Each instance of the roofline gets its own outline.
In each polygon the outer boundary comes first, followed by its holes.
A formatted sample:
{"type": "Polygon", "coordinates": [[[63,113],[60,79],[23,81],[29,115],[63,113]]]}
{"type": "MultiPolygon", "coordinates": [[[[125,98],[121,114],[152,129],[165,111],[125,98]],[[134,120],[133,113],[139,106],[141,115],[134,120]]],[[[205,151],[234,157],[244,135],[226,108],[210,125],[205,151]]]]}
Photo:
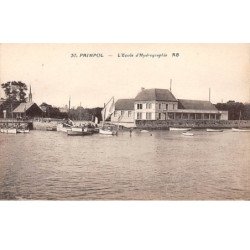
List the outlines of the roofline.
{"type": "Polygon", "coordinates": [[[180,100],[187,101],[196,101],[209,102],[212,104],[213,104],[211,101],[207,100],[201,100],[187,99],[177,99],[177,101],[182,101],[180,100]]]}

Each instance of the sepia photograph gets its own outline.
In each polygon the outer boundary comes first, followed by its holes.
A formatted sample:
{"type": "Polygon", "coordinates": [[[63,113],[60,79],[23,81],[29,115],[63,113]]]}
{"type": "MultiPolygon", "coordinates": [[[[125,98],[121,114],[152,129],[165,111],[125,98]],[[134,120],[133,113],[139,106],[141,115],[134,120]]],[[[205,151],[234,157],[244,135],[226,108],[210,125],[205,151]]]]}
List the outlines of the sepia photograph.
{"type": "Polygon", "coordinates": [[[81,44],[67,43],[49,44],[21,43],[15,44],[1,43],[0,49],[0,200],[250,200],[249,166],[250,160],[250,44],[181,44],[160,43],[128,44],[81,44]]]}

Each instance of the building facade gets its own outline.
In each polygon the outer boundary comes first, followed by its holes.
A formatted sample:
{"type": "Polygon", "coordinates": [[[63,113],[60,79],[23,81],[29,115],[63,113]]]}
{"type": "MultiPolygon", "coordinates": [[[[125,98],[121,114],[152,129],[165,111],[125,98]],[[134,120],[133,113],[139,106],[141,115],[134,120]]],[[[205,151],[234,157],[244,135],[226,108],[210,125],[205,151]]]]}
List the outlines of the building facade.
{"type": "Polygon", "coordinates": [[[178,109],[178,102],[177,100],[169,90],[165,89],[146,89],[142,88],[140,93],[135,97],[134,107],[135,113],[135,120],[165,120],[169,119],[169,111],[173,111],[178,109]]]}
{"type": "Polygon", "coordinates": [[[167,89],[146,89],[142,88],[141,90],[134,99],[122,99],[118,100],[115,104],[115,111],[111,118],[111,122],[117,122],[119,121],[133,124],[137,121],[142,120],[228,120],[228,111],[220,111],[209,101],[198,100],[176,99],[172,92],[167,89]]]}
{"type": "Polygon", "coordinates": [[[39,106],[35,103],[33,102],[29,102],[27,103],[20,103],[20,105],[16,107],[16,108],[13,112],[14,119],[15,118],[19,119],[22,118],[28,118],[41,117],[43,116],[43,112],[39,106]]]}
{"type": "Polygon", "coordinates": [[[113,114],[111,116],[111,121],[112,123],[116,123],[128,127],[133,126],[135,121],[134,101],[134,100],[135,99],[120,99],[116,101],[115,106],[115,110],[113,114]]]}

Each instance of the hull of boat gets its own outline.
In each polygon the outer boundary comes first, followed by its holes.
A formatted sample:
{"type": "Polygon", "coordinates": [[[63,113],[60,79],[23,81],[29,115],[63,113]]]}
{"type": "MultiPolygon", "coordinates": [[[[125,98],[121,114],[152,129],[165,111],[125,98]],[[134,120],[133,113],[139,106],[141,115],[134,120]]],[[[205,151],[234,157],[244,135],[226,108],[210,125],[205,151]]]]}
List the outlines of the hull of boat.
{"type": "Polygon", "coordinates": [[[99,133],[105,135],[116,135],[117,133],[117,131],[106,130],[100,129],[99,128],[99,133]]]}
{"type": "Polygon", "coordinates": [[[28,129],[17,129],[17,133],[29,133],[31,131],[28,129]]]}
{"type": "Polygon", "coordinates": [[[17,129],[13,129],[15,128],[11,129],[1,129],[2,134],[3,133],[12,134],[17,134],[17,129]]]}
{"type": "Polygon", "coordinates": [[[57,131],[62,132],[66,132],[66,134],[68,130],[71,130],[71,127],[70,126],[66,126],[68,127],[61,125],[63,124],[58,124],[57,127],[57,131]]]}
{"type": "Polygon", "coordinates": [[[56,131],[58,129],[55,127],[46,127],[46,131],[56,131]]]}
{"type": "Polygon", "coordinates": [[[170,127],[169,130],[172,131],[188,131],[192,129],[190,128],[178,128],[170,127]]]}
{"type": "Polygon", "coordinates": [[[240,129],[232,128],[232,131],[235,132],[250,132],[250,129],[240,129]]]}
{"type": "Polygon", "coordinates": [[[182,135],[187,136],[193,136],[195,134],[188,132],[183,132],[182,135]]]}
{"type": "Polygon", "coordinates": [[[223,130],[221,129],[206,129],[207,132],[223,132],[223,130]]]}
{"type": "Polygon", "coordinates": [[[70,129],[74,132],[83,132],[83,127],[73,127],[70,129]]]}
{"type": "Polygon", "coordinates": [[[80,131],[76,131],[68,130],[67,133],[68,136],[81,136],[92,135],[92,133],[90,132],[80,131]]]}
{"type": "Polygon", "coordinates": [[[92,133],[99,133],[99,128],[87,128],[87,132],[88,131],[92,133]]]}

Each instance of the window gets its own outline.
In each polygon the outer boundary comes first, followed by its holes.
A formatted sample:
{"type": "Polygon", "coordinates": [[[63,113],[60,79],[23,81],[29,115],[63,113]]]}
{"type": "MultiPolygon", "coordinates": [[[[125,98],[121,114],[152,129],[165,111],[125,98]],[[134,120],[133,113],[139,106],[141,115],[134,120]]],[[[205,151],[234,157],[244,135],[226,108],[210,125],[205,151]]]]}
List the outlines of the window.
{"type": "Polygon", "coordinates": [[[161,118],[161,113],[159,113],[158,118],[159,116],[159,121],[161,118]]]}
{"type": "Polygon", "coordinates": [[[114,112],[114,117],[117,117],[117,111],[114,112]]]}
{"type": "Polygon", "coordinates": [[[168,110],[168,104],[166,104],[166,110],[168,110]]]}
{"type": "Polygon", "coordinates": [[[151,113],[147,112],[146,114],[146,118],[147,120],[151,120],[152,118],[152,117],[151,113]]]}
{"type": "Polygon", "coordinates": [[[161,103],[159,103],[159,109],[161,109],[161,103]]]}
{"type": "Polygon", "coordinates": [[[137,119],[141,120],[142,118],[142,114],[143,113],[139,112],[137,114],[137,119]]]}
{"type": "Polygon", "coordinates": [[[137,104],[137,109],[142,109],[142,104],[137,104]]]}
{"type": "Polygon", "coordinates": [[[152,107],[152,103],[146,103],[146,109],[151,109],[152,107]]]}
{"type": "Polygon", "coordinates": [[[121,111],[121,116],[123,116],[125,112],[126,111],[121,111]]]}
{"type": "Polygon", "coordinates": [[[130,111],[128,111],[128,117],[131,117],[132,112],[130,111]]]}

